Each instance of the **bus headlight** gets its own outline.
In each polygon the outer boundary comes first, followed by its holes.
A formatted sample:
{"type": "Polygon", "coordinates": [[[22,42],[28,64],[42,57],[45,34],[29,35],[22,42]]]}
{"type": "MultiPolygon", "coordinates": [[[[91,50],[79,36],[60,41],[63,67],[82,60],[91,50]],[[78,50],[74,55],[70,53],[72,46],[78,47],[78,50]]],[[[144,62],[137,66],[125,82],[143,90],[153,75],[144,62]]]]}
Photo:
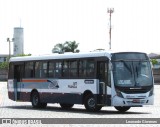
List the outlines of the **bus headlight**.
{"type": "Polygon", "coordinates": [[[124,98],[121,92],[121,90],[120,92],[117,88],[116,90],[117,96],[122,97],[120,98],[124,98]]]}
{"type": "Polygon", "coordinates": [[[153,88],[152,88],[149,94],[149,96],[152,96],[153,94],[153,88]]]}

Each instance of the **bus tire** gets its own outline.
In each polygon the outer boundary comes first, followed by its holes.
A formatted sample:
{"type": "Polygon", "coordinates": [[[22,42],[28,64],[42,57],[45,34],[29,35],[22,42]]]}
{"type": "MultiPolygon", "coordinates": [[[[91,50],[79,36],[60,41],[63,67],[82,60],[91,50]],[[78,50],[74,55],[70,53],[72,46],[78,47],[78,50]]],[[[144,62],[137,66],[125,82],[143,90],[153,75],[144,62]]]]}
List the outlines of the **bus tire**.
{"type": "Polygon", "coordinates": [[[40,98],[38,92],[34,91],[31,96],[31,101],[33,108],[45,108],[47,105],[47,103],[42,103],[40,102],[40,98]]]}
{"type": "Polygon", "coordinates": [[[34,91],[31,96],[31,101],[33,108],[39,108],[40,106],[40,100],[38,92],[34,91]]]}
{"type": "Polygon", "coordinates": [[[69,109],[73,107],[74,104],[70,104],[60,103],[61,108],[65,109],[69,109]]]}
{"type": "Polygon", "coordinates": [[[84,100],[84,105],[87,111],[92,112],[101,110],[102,106],[98,106],[95,99],[93,95],[90,94],[86,96],[84,100]]]}
{"type": "Polygon", "coordinates": [[[119,110],[118,111],[123,113],[124,112],[128,111],[131,107],[127,106],[122,107],[124,106],[120,107],[122,106],[115,106],[115,109],[119,110]]]}

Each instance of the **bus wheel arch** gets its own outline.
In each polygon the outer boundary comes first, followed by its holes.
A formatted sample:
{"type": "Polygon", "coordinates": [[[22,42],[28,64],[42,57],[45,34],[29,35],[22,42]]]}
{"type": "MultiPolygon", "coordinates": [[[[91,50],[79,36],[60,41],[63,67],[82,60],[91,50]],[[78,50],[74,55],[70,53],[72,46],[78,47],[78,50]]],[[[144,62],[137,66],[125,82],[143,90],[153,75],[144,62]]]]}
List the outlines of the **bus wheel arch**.
{"type": "Polygon", "coordinates": [[[123,113],[127,111],[132,107],[129,106],[123,106],[125,107],[121,106],[115,106],[115,109],[122,113],[123,113]]]}
{"type": "Polygon", "coordinates": [[[93,94],[90,90],[86,90],[83,94],[83,98],[82,96],[83,101],[82,99],[83,105],[85,102],[85,97],[89,95],[93,95],[93,94]]]}
{"type": "Polygon", "coordinates": [[[35,89],[33,89],[31,93],[30,99],[32,104],[33,108],[45,108],[47,105],[47,103],[43,103],[40,101],[40,97],[38,91],[35,89]]]}
{"type": "Polygon", "coordinates": [[[96,99],[92,93],[93,92],[87,91],[83,94],[83,103],[87,111],[92,112],[101,110],[102,106],[98,106],[96,100],[96,99]]]}
{"type": "Polygon", "coordinates": [[[32,101],[32,99],[33,93],[34,93],[38,92],[37,93],[39,92],[35,89],[34,88],[31,92],[30,97],[30,101],[32,101]]]}

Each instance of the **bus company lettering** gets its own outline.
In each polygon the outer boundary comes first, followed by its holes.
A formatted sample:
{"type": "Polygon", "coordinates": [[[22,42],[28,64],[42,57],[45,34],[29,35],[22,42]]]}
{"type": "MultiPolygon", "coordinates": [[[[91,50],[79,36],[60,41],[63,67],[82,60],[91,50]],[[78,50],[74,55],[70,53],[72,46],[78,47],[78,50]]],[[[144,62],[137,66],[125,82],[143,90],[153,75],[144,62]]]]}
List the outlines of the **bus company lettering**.
{"type": "Polygon", "coordinates": [[[51,89],[58,89],[59,88],[58,81],[56,80],[51,80],[53,81],[47,80],[47,82],[49,82],[48,88],[51,89]]]}
{"type": "Polygon", "coordinates": [[[73,82],[73,84],[72,85],[68,85],[68,88],[77,88],[77,82],[73,82]]]}

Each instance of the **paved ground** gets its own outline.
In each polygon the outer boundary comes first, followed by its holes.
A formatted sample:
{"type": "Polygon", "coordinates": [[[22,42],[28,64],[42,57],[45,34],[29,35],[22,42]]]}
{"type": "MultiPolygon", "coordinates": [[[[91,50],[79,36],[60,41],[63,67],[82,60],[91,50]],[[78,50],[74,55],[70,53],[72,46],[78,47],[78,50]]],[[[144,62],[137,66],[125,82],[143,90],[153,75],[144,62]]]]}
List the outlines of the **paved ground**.
{"type": "MultiPolygon", "coordinates": [[[[118,112],[112,107],[103,107],[101,111],[100,112],[92,113],[87,113],[83,105],[76,105],[70,110],[64,110],[60,108],[59,104],[49,104],[46,109],[33,109],[30,102],[15,102],[8,99],[7,88],[6,82],[0,82],[0,118],[103,118],[107,119],[108,118],[141,118],[160,118],[160,85],[155,85],[155,101],[154,105],[151,106],[137,107],[132,108],[127,112],[123,114],[122,114],[118,112]]],[[[129,125],[124,125],[126,126],[134,127],[135,126],[140,127],[138,126],[150,127],[155,126],[159,126],[157,125],[150,124],[148,125],[142,125],[136,124],[138,125],[132,124],[127,124],[129,125]]],[[[59,125],[60,126],[72,127],[73,126],[86,126],[86,125],[79,124],[81,125],[67,124],[68,125],[62,124],[64,125],[59,125]]],[[[107,126],[111,126],[111,127],[115,126],[119,127],[123,126],[123,124],[118,125],[116,124],[109,124],[107,126]]],[[[90,124],[86,127],[93,126],[106,126],[106,125],[100,124],[98,125],[90,125],[90,124]]],[[[57,126],[57,125],[52,125],[53,126],[57,126]]],[[[47,125],[47,126],[51,126],[51,125],[47,125]]]]}

